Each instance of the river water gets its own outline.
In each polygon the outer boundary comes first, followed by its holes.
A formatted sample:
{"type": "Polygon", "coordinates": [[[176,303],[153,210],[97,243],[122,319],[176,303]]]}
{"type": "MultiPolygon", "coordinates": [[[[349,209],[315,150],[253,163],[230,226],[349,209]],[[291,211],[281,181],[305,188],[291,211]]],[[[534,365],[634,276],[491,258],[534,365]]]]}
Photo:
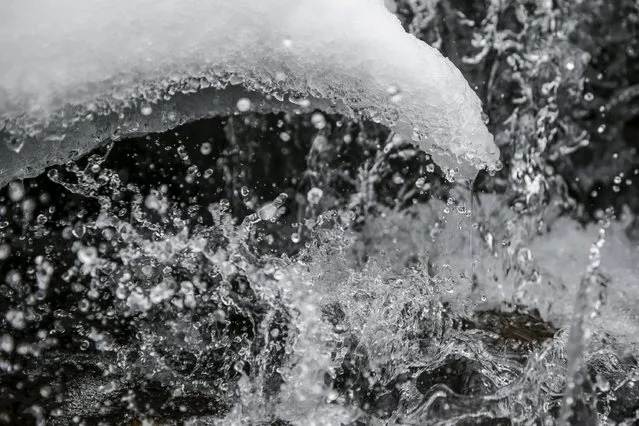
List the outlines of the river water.
{"type": "MultiPolygon", "coordinates": [[[[587,176],[588,172],[568,173],[557,159],[589,145],[556,122],[561,96],[584,99],[584,75],[590,57],[581,50],[565,48],[562,38],[547,45],[532,37],[523,41],[529,49],[513,66],[520,80],[542,75],[549,81],[514,101],[508,117],[494,110],[497,82],[478,89],[493,122],[490,126],[503,153],[504,170],[483,171],[473,183],[442,170],[430,156],[369,115],[327,113],[323,108],[273,113],[252,109],[249,98],[232,99],[234,110],[175,127],[140,130],[97,146],[86,155],[45,168],[42,160],[0,189],[0,424],[167,425],[476,425],[635,424],[639,419],[639,368],[636,357],[639,332],[637,245],[632,233],[633,209],[605,203],[592,209],[570,191],[566,176],[587,176]],[[561,57],[553,71],[526,68],[539,51],[561,57]],[[543,108],[531,102],[538,90],[545,94],[543,108]],[[555,138],[559,127],[569,143],[555,138]]],[[[418,11],[408,29],[416,33],[418,23],[429,29],[428,10],[400,0],[394,12],[418,11]]],[[[632,189],[632,171],[613,175],[610,194],[632,189]]],[[[142,102],[135,112],[149,118],[160,111],[142,102]]],[[[392,86],[386,95],[401,98],[401,88],[392,86]]],[[[105,115],[111,128],[124,118],[105,115]]],[[[464,62],[473,65],[486,59],[481,54],[464,62]]],[[[481,27],[490,27],[490,10],[481,27]]],[[[11,152],[22,150],[9,140],[11,152]]]]}

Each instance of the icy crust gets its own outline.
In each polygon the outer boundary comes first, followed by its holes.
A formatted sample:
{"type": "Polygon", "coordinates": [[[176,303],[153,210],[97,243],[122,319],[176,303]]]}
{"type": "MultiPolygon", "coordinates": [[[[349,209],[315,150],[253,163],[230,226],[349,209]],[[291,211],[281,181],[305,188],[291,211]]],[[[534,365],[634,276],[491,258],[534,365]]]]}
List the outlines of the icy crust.
{"type": "Polygon", "coordinates": [[[0,185],[14,178],[35,174],[48,164],[62,161],[87,151],[104,140],[145,132],[166,130],[183,122],[212,115],[233,112],[238,99],[233,96],[247,93],[255,98],[253,110],[336,109],[343,113],[361,114],[387,125],[435,155],[440,165],[447,169],[460,168],[460,174],[469,178],[473,169],[496,166],[500,154],[481,118],[481,103],[457,69],[437,51],[405,32],[396,18],[386,9],[382,0],[234,0],[191,0],[178,2],[166,0],[63,0],[55,2],[27,0],[10,4],[0,16],[0,139],[0,185]]]}

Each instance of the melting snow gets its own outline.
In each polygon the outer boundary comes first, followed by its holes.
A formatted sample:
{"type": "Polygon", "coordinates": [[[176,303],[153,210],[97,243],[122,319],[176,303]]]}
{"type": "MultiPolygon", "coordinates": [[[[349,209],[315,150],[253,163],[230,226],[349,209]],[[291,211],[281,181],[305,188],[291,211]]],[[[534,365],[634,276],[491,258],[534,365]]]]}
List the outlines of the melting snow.
{"type": "Polygon", "coordinates": [[[435,155],[440,165],[447,169],[461,168],[458,174],[472,178],[474,168],[495,167],[500,154],[481,118],[481,103],[458,70],[437,51],[407,33],[381,0],[236,0],[231,2],[219,0],[95,0],[88,2],[77,0],[25,0],[7,5],[0,16],[0,141],[0,186],[13,178],[37,174],[46,165],[65,161],[108,139],[172,128],[189,120],[238,111],[238,101],[256,111],[319,109],[333,110],[352,115],[361,113],[390,127],[435,155]]]}

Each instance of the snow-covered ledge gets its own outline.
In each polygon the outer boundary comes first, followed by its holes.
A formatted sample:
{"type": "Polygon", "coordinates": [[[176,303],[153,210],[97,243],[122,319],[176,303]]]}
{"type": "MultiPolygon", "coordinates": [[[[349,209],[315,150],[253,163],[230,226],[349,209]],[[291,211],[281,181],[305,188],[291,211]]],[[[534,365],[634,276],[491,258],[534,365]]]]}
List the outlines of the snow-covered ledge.
{"type": "MultiPolygon", "coordinates": [[[[320,109],[373,118],[430,152],[445,170],[458,169],[458,176],[472,178],[476,169],[497,167],[499,152],[483,122],[480,101],[458,70],[437,51],[405,32],[396,17],[386,9],[384,0],[59,0],[24,0],[7,5],[0,16],[0,187],[12,179],[37,175],[48,165],[61,163],[76,157],[109,140],[149,132],[166,130],[193,119],[237,112],[238,99],[248,98],[255,111],[320,109]]],[[[242,101],[240,109],[250,105],[242,101]]]]}

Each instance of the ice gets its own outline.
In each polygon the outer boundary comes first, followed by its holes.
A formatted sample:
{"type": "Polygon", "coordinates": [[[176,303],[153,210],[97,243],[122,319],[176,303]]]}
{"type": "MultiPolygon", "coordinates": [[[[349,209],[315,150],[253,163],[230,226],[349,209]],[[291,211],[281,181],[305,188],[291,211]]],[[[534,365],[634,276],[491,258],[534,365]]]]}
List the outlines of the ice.
{"type": "Polygon", "coordinates": [[[406,139],[416,140],[420,147],[432,153],[445,170],[459,169],[457,175],[471,178],[478,167],[496,168],[500,154],[483,122],[480,101],[458,70],[437,51],[407,33],[381,0],[237,0],[233,1],[211,0],[96,0],[89,2],[77,0],[26,0],[6,5],[0,19],[0,186],[15,178],[37,175],[47,165],[64,162],[110,139],[168,129],[193,119],[238,112],[238,101],[256,111],[284,110],[289,111],[321,109],[357,116],[361,114],[389,126],[406,139]]]}

